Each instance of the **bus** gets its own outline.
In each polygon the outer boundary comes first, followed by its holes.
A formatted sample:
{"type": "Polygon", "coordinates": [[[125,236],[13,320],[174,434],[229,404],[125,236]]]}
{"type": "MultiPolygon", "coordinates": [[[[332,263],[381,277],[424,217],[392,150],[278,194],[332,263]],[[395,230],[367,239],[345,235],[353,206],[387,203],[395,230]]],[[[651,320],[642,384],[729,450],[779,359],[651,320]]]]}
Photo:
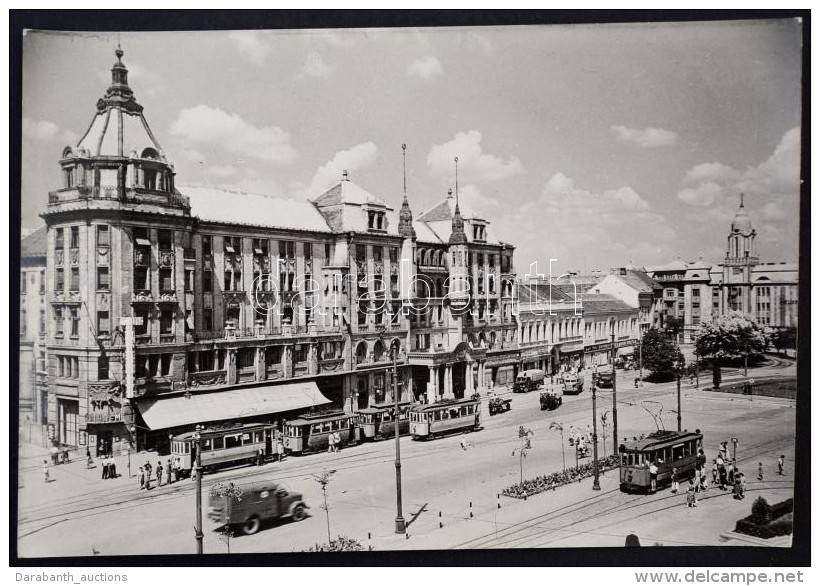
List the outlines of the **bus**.
{"type": "Polygon", "coordinates": [[[703,435],[696,432],[683,432],[659,430],[650,434],[644,438],[619,445],[620,463],[620,486],[622,491],[650,491],[649,465],[654,462],[658,469],[656,487],[671,483],[672,467],[676,468],[679,480],[693,476],[696,468],[698,450],[702,445],[703,435]]]}
{"type": "Polygon", "coordinates": [[[410,432],[414,439],[433,439],[442,435],[464,431],[476,431],[480,429],[481,421],[481,404],[480,399],[466,398],[457,400],[446,400],[431,404],[413,406],[410,410],[410,432]]]}
{"type": "MultiPolygon", "coordinates": [[[[204,472],[222,466],[256,462],[261,448],[265,459],[271,454],[275,426],[271,424],[257,423],[239,424],[215,426],[200,430],[201,454],[201,465],[204,472]]],[[[195,431],[190,431],[173,437],[171,441],[171,455],[172,465],[177,471],[178,476],[190,476],[196,458],[195,431]]]]}

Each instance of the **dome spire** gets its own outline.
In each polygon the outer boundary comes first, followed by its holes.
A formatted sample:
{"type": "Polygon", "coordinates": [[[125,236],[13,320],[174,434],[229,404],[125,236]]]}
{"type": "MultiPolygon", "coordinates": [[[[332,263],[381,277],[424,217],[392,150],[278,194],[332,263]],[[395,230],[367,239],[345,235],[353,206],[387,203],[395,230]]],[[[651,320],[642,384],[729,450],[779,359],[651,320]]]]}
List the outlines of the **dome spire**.
{"type": "Polygon", "coordinates": [[[142,107],[135,100],[133,92],[128,84],[128,71],[122,61],[124,53],[119,43],[118,43],[115,53],[117,60],[112,67],[111,72],[112,76],[111,83],[104,97],[99,100],[97,104],[98,110],[103,111],[113,106],[120,107],[130,112],[138,112],[142,111],[142,107]]]}

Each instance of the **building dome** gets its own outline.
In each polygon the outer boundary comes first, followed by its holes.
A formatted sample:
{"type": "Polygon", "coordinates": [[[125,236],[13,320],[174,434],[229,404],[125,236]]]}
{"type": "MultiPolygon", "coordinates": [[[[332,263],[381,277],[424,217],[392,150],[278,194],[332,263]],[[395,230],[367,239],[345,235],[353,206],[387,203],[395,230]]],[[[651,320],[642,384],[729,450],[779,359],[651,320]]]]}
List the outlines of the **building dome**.
{"type": "Polygon", "coordinates": [[[749,233],[752,229],[752,225],[751,220],[745,209],[743,201],[743,194],[741,194],[741,199],[740,206],[731,225],[731,231],[736,232],[749,233]]]}

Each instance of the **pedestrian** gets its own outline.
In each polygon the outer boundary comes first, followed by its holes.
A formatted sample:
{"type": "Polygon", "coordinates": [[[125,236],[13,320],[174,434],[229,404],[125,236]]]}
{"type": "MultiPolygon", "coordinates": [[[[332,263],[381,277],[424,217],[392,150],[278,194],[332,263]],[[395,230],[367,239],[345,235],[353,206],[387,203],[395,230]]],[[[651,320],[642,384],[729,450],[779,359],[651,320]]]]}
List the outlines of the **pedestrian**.
{"type": "Polygon", "coordinates": [[[148,461],[145,462],[144,468],[146,476],[145,489],[150,490],[151,489],[152,467],[148,461]]]}
{"type": "Polygon", "coordinates": [[[717,485],[718,470],[717,461],[718,460],[714,460],[713,462],[712,469],[712,483],[713,485],[717,485]]]}
{"type": "Polygon", "coordinates": [[[170,459],[167,460],[166,475],[166,483],[171,486],[172,482],[173,474],[173,470],[170,459]]]}
{"type": "Polygon", "coordinates": [[[143,467],[141,467],[140,466],[138,475],[139,479],[140,489],[141,490],[146,488],[145,481],[145,471],[143,467]]]}
{"type": "Polygon", "coordinates": [[[718,467],[719,486],[721,490],[726,490],[727,478],[727,471],[725,466],[722,465],[718,467]]]}
{"type": "Polygon", "coordinates": [[[671,472],[672,488],[671,493],[677,494],[679,490],[679,482],[678,477],[677,468],[673,467],[671,472]]]}
{"type": "Polygon", "coordinates": [[[101,459],[102,466],[101,479],[109,479],[109,469],[108,456],[104,453],[101,459]]]}
{"type": "Polygon", "coordinates": [[[69,448],[66,444],[63,447],[63,462],[66,463],[70,463],[70,457],[69,448]]]}
{"type": "Polygon", "coordinates": [[[763,463],[759,461],[758,466],[758,474],[757,479],[758,481],[762,481],[764,480],[763,469],[763,463]]]}
{"type": "Polygon", "coordinates": [[[109,479],[113,479],[117,478],[117,474],[115,460],[112,454],[109,457],[109,479]]]}
{"type": "Polygon", "coordinates": [[[706,457],[704,452],[701,448],[698,452],[696,459],[697,466],[701,468],[705,471],[706,463],[706,457]]]}
{"type": "Polygon", "coordinates": [[[658,468],[655,462],[651,462],[649,467],[650,481],[650,491],[655,492],[657,488],[657,482],[658,468]]]}
{"type": "Polygon", "coordinates": [[[334,432],[334,450],[337,454],[338,453],[341,445],[341,436],[338,430],[337,432],[334,432]]]}
{"type": "Polygon", "coordinates": [[[89,469],[92,467],[93,461],[90,451],[89,447],[86,447],[86,453],[87,469],[89,469]]]}
{"type": "Polygon", "coordinates": [[[695,492],[698,492],[700,489],[700,483],[701,469],[696,466],[693,477],[694,485],[695,492]]]}
{"type": "Polygon", "coordinates": [[[56,445],[57,444],[53,444],[50,450],[50,453],[52,461],[52,465],[57,465],[58,463],[59,450],[56,445]]]}
{"type": "Polygon", "coordinates": [[[700,480],[700,491],[705,492],[707,488],[707,475],[705,466],[699,468],[700,472],[699,478],[700,480]]]}
{"type": "Polygon", "coordinates": [[[737,500],[741,500],[741,480],[740,475],[741,474],[737,473],[733,475],[733,499],[737,500]]]}
{"type": "Polygon", "coordinates": [[[460,441],[460,445],[462,450],[465,451],[467,450],[467,441],[466,432],[462,432],[461,438],[460,441]]]}
{"type": "Polygon", "coordinates": [[[332,432],[328,434],[328,453],[333,453],[334,451],[334,435],[332,432]]]}
{"type": "Polygon", "coordinates": [[[690,479],[689,484],[687,491],[687,507],[697,507],[697,497],[695,491],[694,483],[693,479],[690,479]]]}
{"type": "Polygon", "coordinates": [[[743,500],[745,497],[746,486],[746,482],[745,475],[742,473],[739,474],[740,480],[740,487],[739,500],[743,500]]]}
{"type": "Polygon", "coordinates": [[[777,464],[778,470],[778,475],[782,475],[781,476],[785,474],[785,455],[781,455],[779,459],[777,464]]]}
{"type": "Polygon", "coordinates": [[[736,469],[734,464],[732,464],[728,466],[728,482],[729,486],[734,486],[735,475],[736,469]]]}
{"type": "Polygon", "coordinates": [[[50,480],[49,464],[47,459],[43,459],[43,466],[44,482],[49,484],[50,480]]]}
{"type": "Polygon", "coordinates": [[[161,461],[159,461],[158,460],[156,469],[157,487],[158,488],[161,486],[162,482],[162,475],[163,469],[161,461]]]}
{"type": "Polygon", "coordinates": [[[262,448],[260,447],[257,452],[257,466],[262,466],[264,458],[264,452],[262,448]]]}
{"type": "Polygon", "coordinates": [[[728,460],[728,441],[722,441],[720,445],[720,449],[721,455],[724,460],[728,460]]]}
{"type": "Polygon", "coordinates": [[[277,451],[278,461],[280,463],[282,462],[285,454],[284,445],[282,441],[278,441],[276,447],[277,451]]]}

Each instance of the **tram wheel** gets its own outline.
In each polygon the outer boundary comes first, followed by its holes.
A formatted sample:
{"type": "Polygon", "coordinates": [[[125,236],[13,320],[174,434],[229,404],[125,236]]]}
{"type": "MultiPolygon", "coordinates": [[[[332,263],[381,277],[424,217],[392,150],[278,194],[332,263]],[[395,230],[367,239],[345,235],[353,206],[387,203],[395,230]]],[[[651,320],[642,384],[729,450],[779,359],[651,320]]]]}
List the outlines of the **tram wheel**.
{"type": "Polygon", "coordinates": [[[245,522],[242,526],[242,530],[244,534],[249,535],[255,534],[259,529],[261,525],[260,519],[256,516],[253,516],[248,519],[245,522]]]}
{"type": "Polygon", "coordinates": [[[292,515],[292,519],[296,522],[300,521],[304,519],[306,515],[305,507],[302,505],[297,505],[294,509],[292,515]]]}

